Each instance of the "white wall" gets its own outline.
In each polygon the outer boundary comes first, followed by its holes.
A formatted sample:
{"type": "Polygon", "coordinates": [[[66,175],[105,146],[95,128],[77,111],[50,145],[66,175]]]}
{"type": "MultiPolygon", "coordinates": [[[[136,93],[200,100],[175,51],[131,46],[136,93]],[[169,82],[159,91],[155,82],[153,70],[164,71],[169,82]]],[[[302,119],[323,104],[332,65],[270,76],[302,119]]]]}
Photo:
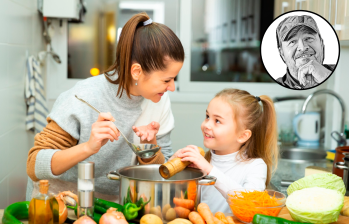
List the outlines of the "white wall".
{"type": "Polygon", "coordinates": [[[26,106],[24,98],[25,77],[26,71],[25,67],[27,55],[34,54],[44,49],[41,26],[37,12],[37,0],[0,0],[0,85],[0,177],[0,209],[4,208],[8,205],[15,202],[25,200],[26,186],[27,182],[26,165],[27,154],[34,141],[34,135],[25,130],[25,124],[26,106]]]}
{"type": "MultiPolygon", "coordinates": [[[[337,67],[335,71],[332,75],[327,81],[327,88],[332,90],[339,94],[342,98],[346,107],[346,122],[349,126],[349,93],[348,89],[349,83],[348,67],[349,55],[349,41],[341,41],[340,46],[341,44],[340,53],[340,58],[337,67]]],[[[326,130],[328,134],[326,134],[327,141],[332,143],[326,146],[332,149],[335,149],[337,145],[335,141],[331,139],[330,135],[331,131],[335,130],[340,132],[341,116],[341,109],[340,105],[336,99],[331,96],[327,96],[326,99],[326,130]]]]}

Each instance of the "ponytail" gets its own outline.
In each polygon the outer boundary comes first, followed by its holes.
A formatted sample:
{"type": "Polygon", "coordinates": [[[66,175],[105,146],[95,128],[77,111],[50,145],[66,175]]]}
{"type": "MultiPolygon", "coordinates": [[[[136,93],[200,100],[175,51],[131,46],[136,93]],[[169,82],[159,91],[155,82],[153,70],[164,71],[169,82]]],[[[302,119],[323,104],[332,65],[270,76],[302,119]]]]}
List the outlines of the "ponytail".
{"type": "Polygon", "coordinates": [[[106,77],[109,82],[119,85],[117,95],[121,97],[124,89],[130,98],[130,87],[132,83],[131,69],[132,63],[139,63],[146,74],[153,71],[166,69],[165,57],[168,57],[173,60],[183,62],[184,60],[184,50],[180,41],[173,31],[166,26],[165,25],[153,22],[151,24],[144,26],[143,22],[147,21],[150,17],[145,13],[140,13],[133,16],[123,27],[116,50],[116,59],[113,65],[104,72],[106,77]],[[114,82],[108,77],[115,74],[116,72],[118,76],[114,82]]]}
{"type": "MultiPolygon", "coordinates": [[[[215,96],[217,97],[221,97],[231,105],[235,115],[235,119],[240,126],[245,128],[251,130],[252,134],[250,138],[244,143],[238,153],[239,157],[245,160],[256,158],[261,158],[267,164],[267,175],[266,186],[270,183],[271,177],[274,170],[276,170],[278,160],[277,131],[276,114],[272,100],[268,96],[264,95],[257,98],[246,91],[235,89],[224,89],[215,96]]],[[[212,156],[207,155],[206,159],[212,156]]]]}
{"type": "Polygon", "coordinates": [[[278,156],[279,152],[278,150],[277,139],[278,135],[277,130],[276,114],[273,102],[267,95],[261,95],[260,98],[262,103],[263,109],[260,124],[261,122],[261,126],[255,128],[255,135],[261,135],[263,136],[261,144],[258,151],[259,151],[261,157],[267,165],[268,168],[267,173],[267,179],[266,184],[269,184],[271,179],[272,173],[276,170],[278,161],[278,156]]]}

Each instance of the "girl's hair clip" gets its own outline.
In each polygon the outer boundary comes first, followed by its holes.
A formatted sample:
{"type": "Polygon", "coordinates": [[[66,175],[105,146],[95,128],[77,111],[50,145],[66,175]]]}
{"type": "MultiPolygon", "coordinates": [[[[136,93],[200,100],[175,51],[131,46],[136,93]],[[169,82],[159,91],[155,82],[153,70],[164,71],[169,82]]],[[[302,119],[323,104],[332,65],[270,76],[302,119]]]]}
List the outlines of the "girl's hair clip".
{"type": "Polygon", "coordinates": [[[256,96],[255,97],[259,103],[260,100],[261,101],[260,97],[256,96]]]}
{"type": "Polygon", "coordinates": [[[144,27],[145,26],[151,24],[152,24],[152,19],[149,18],[148,20],[143,22],[144,27]]]}

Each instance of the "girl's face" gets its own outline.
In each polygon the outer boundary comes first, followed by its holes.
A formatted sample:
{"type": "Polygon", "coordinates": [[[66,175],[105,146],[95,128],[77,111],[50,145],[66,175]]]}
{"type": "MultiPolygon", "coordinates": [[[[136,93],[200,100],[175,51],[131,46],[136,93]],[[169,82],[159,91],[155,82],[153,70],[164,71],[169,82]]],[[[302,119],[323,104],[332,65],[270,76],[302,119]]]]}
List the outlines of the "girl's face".
{"type": "Polygon", "coordinates": [[[139,77],[135,80],[133,82],[131,89],[131,93],[134,95],[140,95],[147,99],[151,100],[155,103],[159,102],[163,94],[167,91],[175,91],[175,86],[174,79],[177,75],[182,67],[183,62],[179,62],[169,59],[167,62],[167,68],[163,71],[154,71],[149,74],[144,74],[142,70],[140,70],[139,77]],[[137,82],[137,85],[134,84],[137,82]]]}
{"type": "Polygon", "coordinates": [[[240,134],[239,129],[236,122],[234,118],[234,113],[232,107],[225,101],[219,97],[215,97],[217,98],[212,99],[207,108],[206,113],[206,118],[201,125],[201,129],[203,134],[204,140],[204,147],[214,150],[216,154],[221,155],[232,153],[239,150],[241,143],[237,142],[239,141],[238,137],[240,134]]]}

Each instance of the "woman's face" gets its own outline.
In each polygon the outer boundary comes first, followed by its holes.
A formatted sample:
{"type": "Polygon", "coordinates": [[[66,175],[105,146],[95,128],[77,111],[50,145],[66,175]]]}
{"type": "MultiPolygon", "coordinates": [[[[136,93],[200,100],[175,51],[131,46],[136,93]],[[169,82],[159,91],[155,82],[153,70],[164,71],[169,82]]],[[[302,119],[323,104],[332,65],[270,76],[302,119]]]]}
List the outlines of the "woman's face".
{"type": "Polygon", "coordinates": [[[167,68],[162,71],[154,71],[146,75],[142,70],[137,80],[134,79],[131,88],[131,94],[136,95],[140,95],[147,99],[151,100],[155,103],[159,102],[163,94],[167,91],[175,91],[175,86],[174,79],[178,74],[183,65],[183,62],[179,62],[168,58],[167,63],[167,68]],[[137,81],[137,86],[136,84],[137,81]]]}

